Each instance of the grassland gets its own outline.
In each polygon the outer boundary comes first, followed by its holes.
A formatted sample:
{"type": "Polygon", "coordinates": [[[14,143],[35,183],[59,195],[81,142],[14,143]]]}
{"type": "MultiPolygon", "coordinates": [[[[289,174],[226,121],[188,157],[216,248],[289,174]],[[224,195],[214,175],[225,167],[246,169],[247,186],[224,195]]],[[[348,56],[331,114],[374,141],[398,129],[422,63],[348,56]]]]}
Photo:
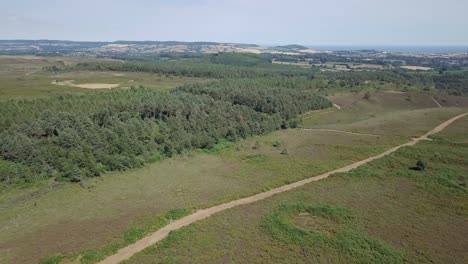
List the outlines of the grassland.
{"type": "MultiPolygon", "coordinates": [[[[0,194],[0,203],[2,207],[0,241],[0,262],[28,263],[59,254],[67,254],[87,256],[83,261],[94,261],[122,245],[152,231],[160,226],[144,223],[161,222],[161,216],[178,208],[189,210],[210,206],[309,177],[365,158],[407,140],[415,133],[424,132],[464,109],[458,108],[441,108],[419,111],[416,106],[409,108],[399,108],[406,118],[395,129],[384,135],[368,136],[296,129],[282,130],[265,136],[253,138],[234,144],[220,144],[211,153],[197,151],[149,165],[141,169],[115,173],[76,184],[41,183],[24,189],[6,190],[0,194]],[[406,133],[408,127],[403,126],[406,122],[413,123],[418,127],[411,134],[406,133]],[[135,234],[127,230],[139,230],[135,234]],[[423,117],[424,122],[416,122],[423,117]],[[129,240],[128,232],[133,234],[129,240]]],[[[366,111],[360,110],[361,116],[343,114],[337,109],[328,109],[336,115],[343,115],[343,123],[358,123],[362,128],[367,125],[358,121],[368,117],[366,111]]],[[[323,112],[315,112],[306,115],[313,120],[323,112]]],[[[377,121],[374,126],[386,126],[377,121]]],[[[374,109],[379,109],[379,104],[375,102],[374,109]]],[[[366,102],[367,107],[372,108],[372,103],[366,102]]],[[[390,116],[392,108],[385,113],[390,116]]],[[[386,112],[380,109],[382,115],[386,112]]]]}
{"type": "Polygon", "coordinates": [[[441,116],[435,107],[438,107],[431,98],[437,98],[444,107],[451,107],[445,111],[451,111],[454,115],[460,112],[462,108],[468,107],[468,99],[463,97],[436,95],[430,93],[414,92],[395,92],[384,91],[380,92],[372,92],[369,99],[363,99],[365,93],[336,95],[331,97],[332,102],[341,107],[340,111],[328,109],[307,114],[303,118],[303,128],[322,128],[381,135],[392,135],[392,134],[412,137],[420,135],[431,128],[431,124],[427,122],[428,118],[436,118],[441,121],[445,118],[441,116]]]}
{"type": "MultiPolygon", "coordinates": [[[[465,125],[459,127],[454,123],[450,130],[434,137],[433,141],[426,141],[411,147],[404,148],[391,155],[354,170],[257,203],[225,211],[172,233],[160,243],[136,255],[125,263],[312,263],[466,263],[468,202],[468,191],[467,186],[468,164],[465,158],[468,153],[467,145],[459,142],[468,139],[465,125]],[[425,172],[412,169],[419,158],[429,163],[425,172]]],[[[457,122],[463,124],[468,123],[468,117],[457,122]]]]}
{"type": "Polygon", "coordinates": [[[96,89],[88,89],[75,86],[82,84],[115,84],[120,88],[125,88],[142,86],[165,90],[173,88],[180,85],[201,80],[193,78],[170,76],[146,73],[94,72],[89,71],[83,72],[55,73],[43,70],[44,67],[56,66],[73,65],[80,62],[95,61],[100,61],[104,59],[75,58],[55,57],[48,58],[29,56],[0,56],[0,100],[17,99],[24,99],[48,96],[93,92],[96,89]]]}

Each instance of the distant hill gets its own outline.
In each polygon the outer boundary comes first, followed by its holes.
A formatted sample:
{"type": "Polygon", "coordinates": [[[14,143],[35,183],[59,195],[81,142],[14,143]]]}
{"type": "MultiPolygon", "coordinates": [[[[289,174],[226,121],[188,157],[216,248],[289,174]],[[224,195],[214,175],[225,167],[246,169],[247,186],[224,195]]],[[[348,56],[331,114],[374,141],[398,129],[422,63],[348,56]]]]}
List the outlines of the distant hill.
{"type": "Polygon", "coordinates": [[[234,53],[248,53],[253,54],[272,53],[276,54],[303,53],[311,53],[309,48],[295,44],[291,45],[277,46],[270,48],[262,47],[256,44],[238,43],[204,42],[162,41],[133,41],[121,40],[110,42],[77,41],[55,40],[0,40],[0,55],[27,55],[50,56],[84,56],[139,59],[163,57],[170,58],[198,57],[203,54],[234,53]]]}
{"type": "Polygon", "coordinates": [[[202,42],[161,41],[126,41],[122,40],[111,42],[66,41],[60,40],[0,40],[0,54],[9,55],[41,55],[90,56],[112,56],[116,55],[137,56],[144,56],[167,53],[192,54],[214,53],[227,52],[254,53],[262,53],[262,48],[256,44],[234,43],[202,42]]]}

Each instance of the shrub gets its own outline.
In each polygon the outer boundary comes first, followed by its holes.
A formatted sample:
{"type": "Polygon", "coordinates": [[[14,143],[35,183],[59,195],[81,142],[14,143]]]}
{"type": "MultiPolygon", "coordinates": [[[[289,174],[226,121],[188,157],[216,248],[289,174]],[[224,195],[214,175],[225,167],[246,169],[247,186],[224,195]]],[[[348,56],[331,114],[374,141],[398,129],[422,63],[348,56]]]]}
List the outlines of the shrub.
{"type": "Polygon", "coordinates": [[[416,165],[415,169],[419,171],[423,171],[426,170],[427,166],[427,162],[426,162],[422,160],[418,160],[416,163],[416,165]]]}
{"type": "Polygon", "coordinates": [[[367,99],[370,99],[371,95],[369,91],[368,91],[364,94],[363,99],[369,100],[367,99]]]}
{"type": "Polygon", "coordinates": [[[254,146],[252,146],[252,150],[253,149],[255,150],[260,149],[261,145],[259,142],[260,141],[256,141],[254,146]]]}
{"type": "Polygon", "coordinates": [[[278,141],[273,142],[272,146],[275,147],[279,147],[283,144],[282,143],[280,140],[276,140],[278,141]]]}
{"type": "Polygon", "coordinates": [[[27,167],[21,164],[8,161],[0,160],[0,182],[4,182],[8,184],[13,183],[20,181],[25,181],[27,182],[31,180],[32,176],[31,170],[27,167]]]}

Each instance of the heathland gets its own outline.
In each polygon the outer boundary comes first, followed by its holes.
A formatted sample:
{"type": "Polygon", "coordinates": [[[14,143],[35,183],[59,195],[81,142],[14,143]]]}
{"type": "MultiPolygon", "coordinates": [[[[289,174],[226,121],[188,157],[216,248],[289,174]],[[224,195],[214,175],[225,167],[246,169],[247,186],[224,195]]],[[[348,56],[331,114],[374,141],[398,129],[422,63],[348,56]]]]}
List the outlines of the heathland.
{"type": "MultiPolygon", "coordinates": [[[[405,70],[370,70],[330,71],[313,65],[307,68],[273,64],[268,56],[226,53],[168,60],[138,60],[91,58],[11,56],[0,57],[0,182],[0,263],[67,262],[94,263],[171,222],[195,211],[301,180],[362,160],[420,136],[451,117],[468,111],[468,99],[462,96],[467,73],[454,68],[439,72],[409,72],[405,70]]],[[[464,117],[431,138],[353,170],[256,203],[225,211],[172,233],[165,240],[129,259],[130,263],[297,262],[401,262],[464,262],[464,250],[468,245],[464,232],[468,215],[466,147],[468,118],[464,117]]]]}

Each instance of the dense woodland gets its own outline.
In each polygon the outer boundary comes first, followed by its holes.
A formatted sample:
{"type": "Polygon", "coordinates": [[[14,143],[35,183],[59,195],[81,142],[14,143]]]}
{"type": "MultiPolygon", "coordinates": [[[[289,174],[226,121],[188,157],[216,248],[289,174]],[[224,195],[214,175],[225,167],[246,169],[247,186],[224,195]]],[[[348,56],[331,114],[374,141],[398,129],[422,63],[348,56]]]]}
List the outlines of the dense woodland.
{"type": "MultiPolygon", "coordinates": [[[[227,62],[222,59],[211,59],[216,63],[205,61],[210,59],[202,58],[204,59],[194,59],[163,61],[142,61],[120,62],[91,62],[81,63],[75,66],[62,69],[66,71],[84,70],[99,71],[116,71],[147,72],[191,77],[212,78],[218,79],[225,78],[243,78],[266,77],[275,77],[279,76],[290,77],[296,77],[303,76],[313,78],[315,69],[307,69],[277,65],[273,65],[269,64],[264,67],[248,67],[244,65],[252,62],[227,62]]],[[[57,71],[61,69],[53,67],[48,69],[57,71]]]]}
{"type": "Polygon", "coordinates": [[[208,149],[225,141],[233,141],[250,136],[264,134],[277,129],[297,125],[297,115],[306,111],[330,107],[331,103],[325,98],[315,95],[313,91],[289,88],[280,81],[273,83],[266,83],[260,80],[244,80],[231,85],[232,89],[227,88],[228,82],[216,82],[181,87],[169,93],[143,88],[103,92],[87,95],[66,96],[28,101],[12,101],[1,103],[0,108],[1,131],[0,138],[0,180],[9,183],[20,182],[52,177],[72,181],[79,181],[84,177],[95,177],[106,171],[121,170],[142,166],[146,161],[153,161],[195,148],[208,149]]]}

